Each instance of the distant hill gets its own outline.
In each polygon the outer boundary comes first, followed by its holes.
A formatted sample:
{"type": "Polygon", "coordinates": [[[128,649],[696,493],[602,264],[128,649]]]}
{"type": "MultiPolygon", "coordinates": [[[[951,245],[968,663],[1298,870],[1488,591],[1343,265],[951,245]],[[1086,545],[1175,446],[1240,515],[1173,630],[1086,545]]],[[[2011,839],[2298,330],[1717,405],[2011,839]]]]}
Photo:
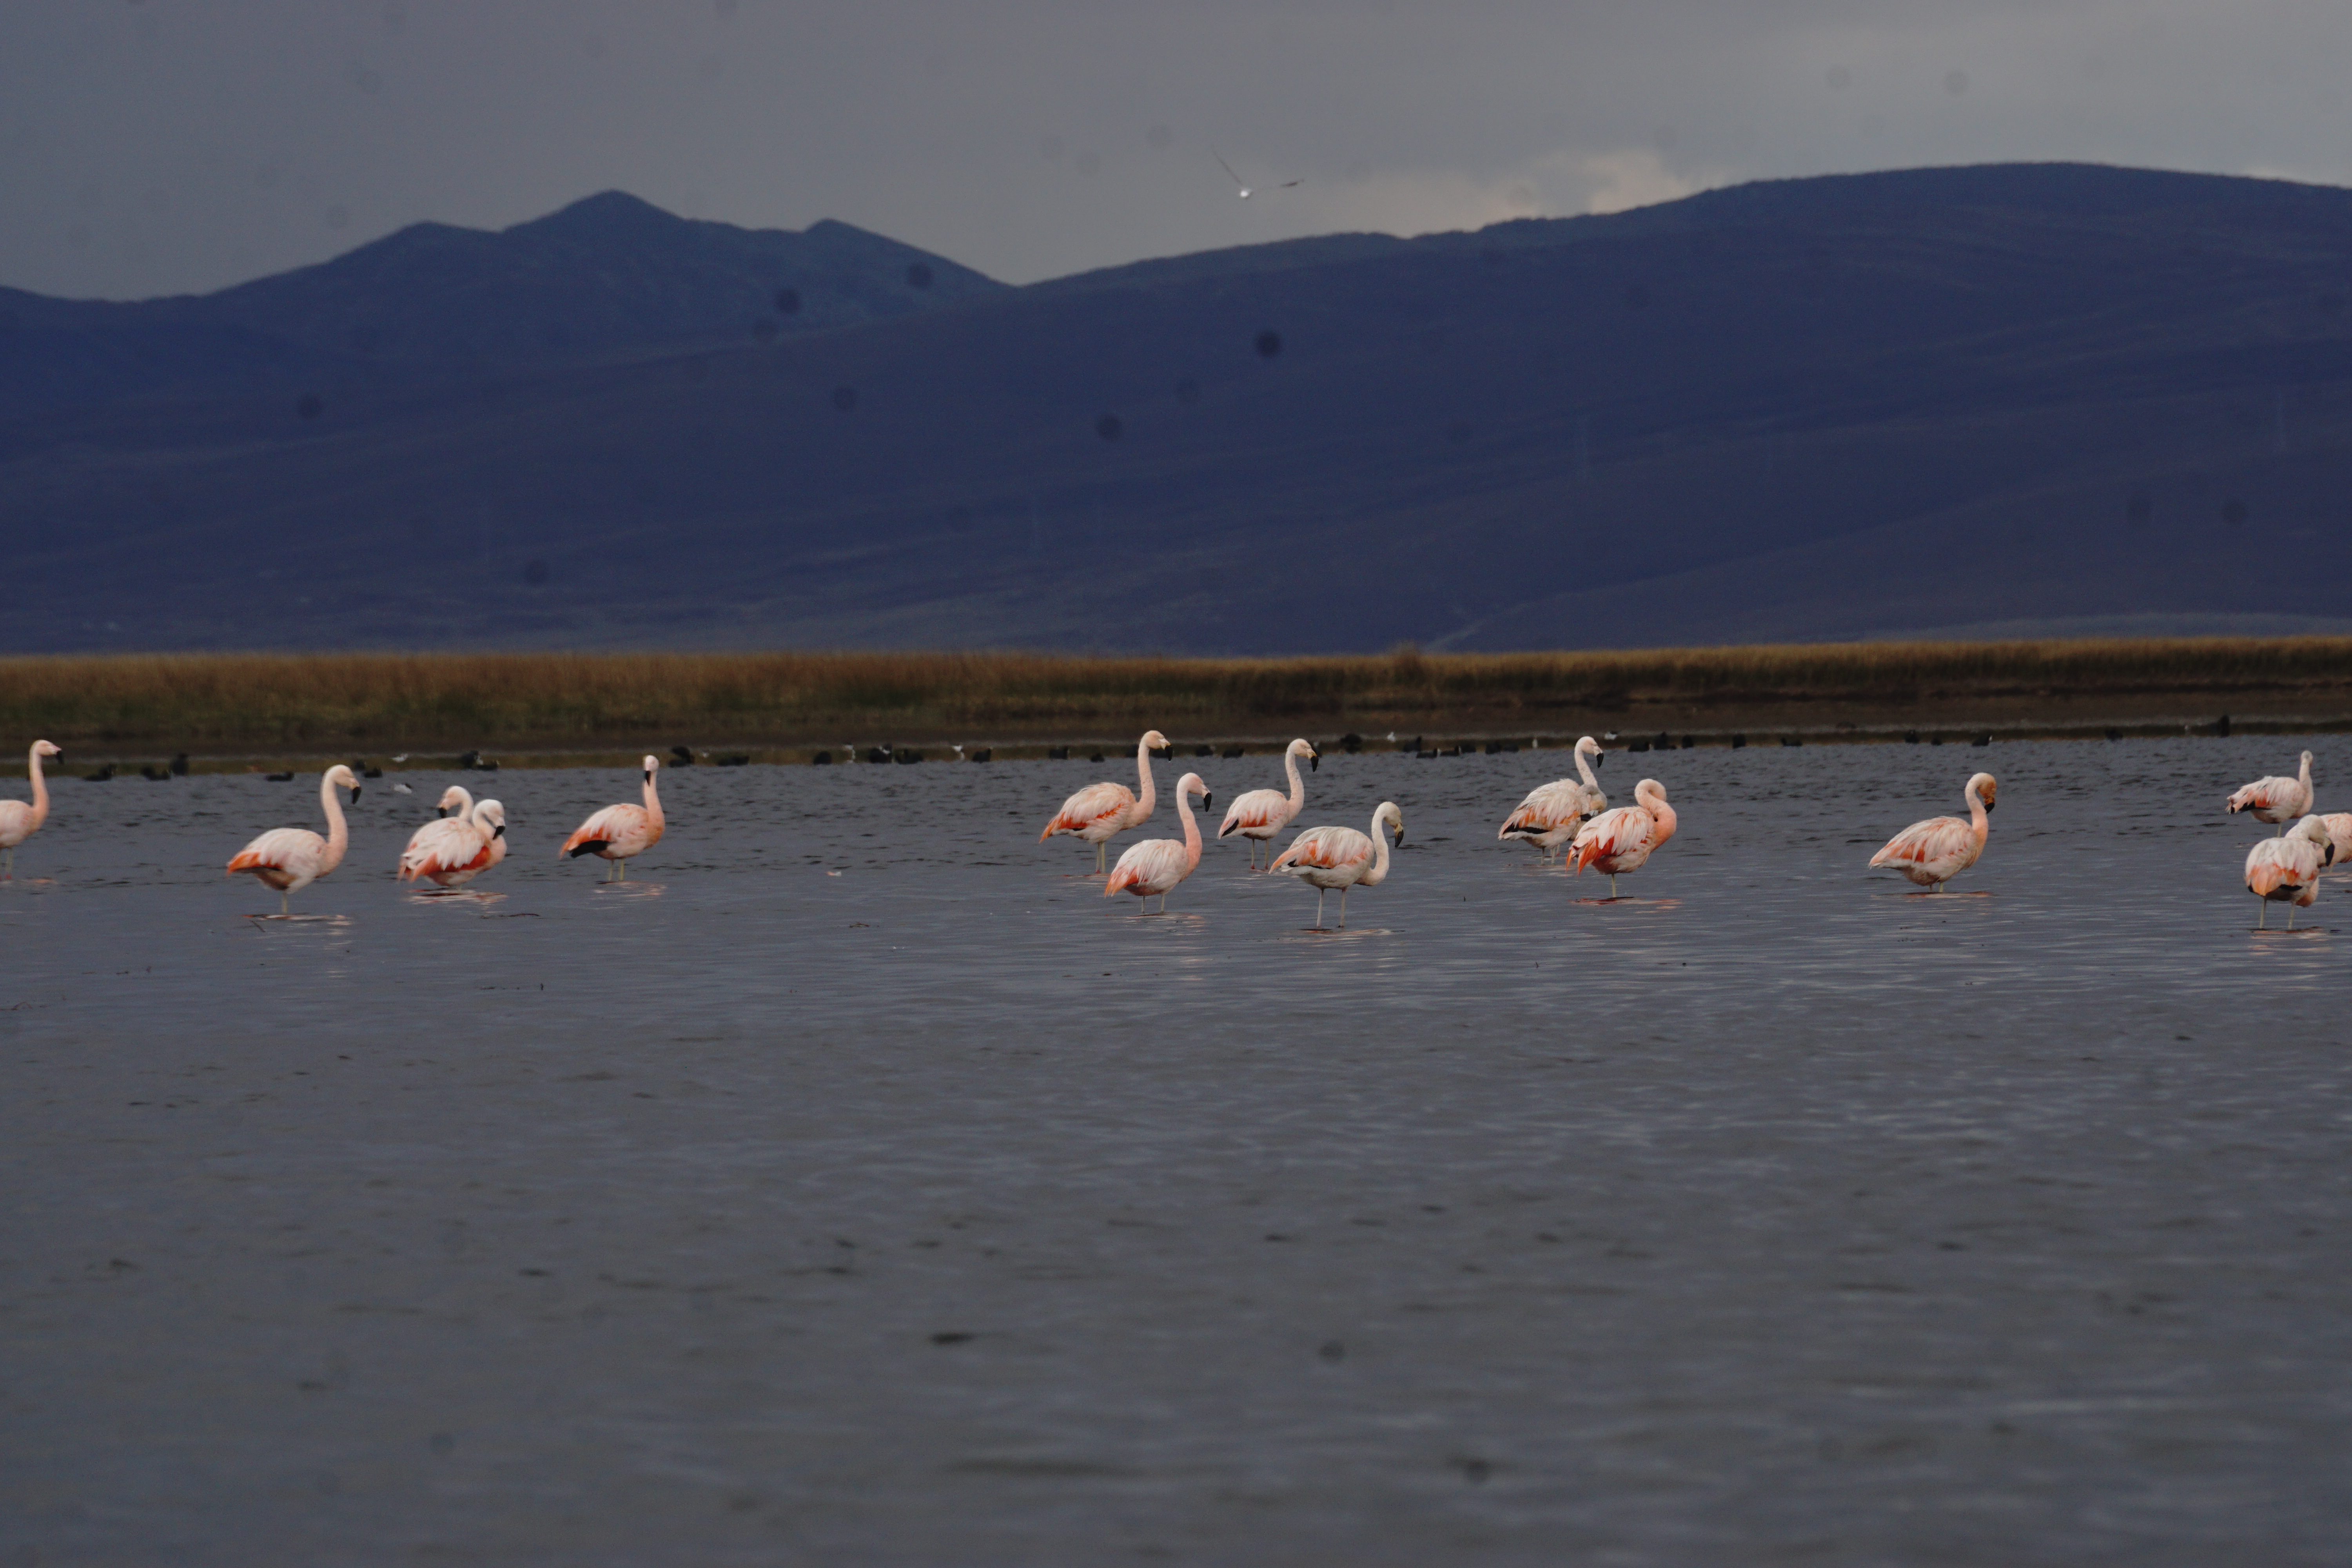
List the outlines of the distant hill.
{"type": "MultiPolygon", "coordinates": [[[[2336,567],[2352,536],[2352,192],[2272,182],[2070,165],[2006,165],[1762,183],[1611,216],[1527,222],[1412,240],[1351,235],[1165,259],[1009,290],[932,259],[933,286],[899,308],[886,286],[856,320],[756,338],[740,321],[748,294],[629,286],[636,231],[706,230],[614,197],[455,247],[528,237],[555,298],[586,288],[599,328],[561,352],[526,325],[469,337],[445,323],[498,314],[448,278],[431,235],[198,301],[80,310],[194,309],[220,375],[72,406],[53,396],[0,426],[0,531],[14,589],[5,647],[1004,645],[1204,652],[1614,646],[1851,637],[1944,628],[2282,628],[2352,622],[2352,582],[2336,567]],[[387,326],[361,351],[351,299],[373,292],[387,326]]],[[[529,271],[477,267],[483,289],[531,294],[529,271]]]]}
{"type": "Polygon", "coordinates": [[[1004,286],[946,259],[829,219],[799,233],[683,219],[627,195],[609,191],[498,233],[421,222],[330,261],[206,295],[124,304],[61,300],[0,289],[0,407],[47,406],[157,394],[265,387],[289,375],[367,375],[405,379],[516,371],[710,345],[756,342],[882,319],[1003,290],[1004,286]]]}

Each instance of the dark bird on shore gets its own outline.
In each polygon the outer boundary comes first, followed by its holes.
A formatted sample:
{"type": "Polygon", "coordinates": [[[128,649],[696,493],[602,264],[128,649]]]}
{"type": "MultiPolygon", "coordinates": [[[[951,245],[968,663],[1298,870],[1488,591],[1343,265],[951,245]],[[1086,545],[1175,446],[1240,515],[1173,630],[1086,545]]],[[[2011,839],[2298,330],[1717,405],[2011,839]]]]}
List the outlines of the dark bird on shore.
{"type": "Polygon", "coordinates": [[[176,776],[186,776],[190,771],[189,757],[188,753],[180,753],[174,756],[170,765],[170,772],[176,776]]]}
{"type": "Polygon", "coordinates": [[[991,761],[992,756],[992,748],[981,748],[971,753],[969,760],[973,763],[987,763],[991,761]]]}
{"type": "Polygon", "coordinates": [[[694,752],[688,747],[681,744],[676,744],[669,749],[677,765],[681,766],[693,765],[695,761],[694,752]]]}
{"type": "Polygon", "coordinates": [[[1239,745],[1232,745],[1225,748],[1221,754],[1224,758],[1229,760],[1243,757],[1245,753],[1245,748],[1239,745]]]}
{"type": "Polygon", "coordinates": [[[811,761],[811,765],[832,765],[834,762],[833,754],[828,751],[820,751],[814,754],[811,761]]]}
{"type": "Polygon", "coordinates": [[[85,782],[107,782],[111,780],[117,775],[117,768],[115,764],[108,763],[93,773],[83,776],[85,782]]]}
{"type": "Polygon", "coordinates": [[[1981,734],[1970,743],[1974,746],[1980,747],[1989,747],[1991,742],[1991,737],[1989,731],[1981,734]]]}
{"type": "Polygon", "coordinates": [[[1068,760],[1070,753],[1070,748],[1066,746],[1050,747],[1047,753],[1048,760],[1068,760]]]}
{"type": "Polygon", "coordinates": [[[152,765],[142,765],[141,772],[142,777],[153,782],[170,782],[173,776],[166,769],[152,765]]]}
{"type": "Polygon", "coordinates": [[[291,782],[296,776],[292,771],[266,774],[268,782],[291,782]]]}

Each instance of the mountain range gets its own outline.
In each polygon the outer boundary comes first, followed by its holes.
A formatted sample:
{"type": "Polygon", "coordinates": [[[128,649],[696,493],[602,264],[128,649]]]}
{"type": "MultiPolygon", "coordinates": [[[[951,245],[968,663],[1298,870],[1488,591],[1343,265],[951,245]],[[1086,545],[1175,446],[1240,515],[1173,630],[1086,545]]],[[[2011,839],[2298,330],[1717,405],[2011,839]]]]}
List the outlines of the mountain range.
{"type": "Polygon", "coordinates": [[[1658,645],[1896,636],[2352,628],[2352,587],[2334,567],[2352,534],[2352,192],[2283,182],[2048,163],[1934,169],[1752,184],[1614,216],[1528,221],[1412,239],[1342,235],[1150,261],[1019,288],[838,223],[790,234],[685,220],[614,193],[496,234],[421,224],[327,263],[209,295],[114,305],[0,291],[0,537],[16,595],[0,642],[8,652],[146,647],[999,646],[1213,653],[1658,645]]]}

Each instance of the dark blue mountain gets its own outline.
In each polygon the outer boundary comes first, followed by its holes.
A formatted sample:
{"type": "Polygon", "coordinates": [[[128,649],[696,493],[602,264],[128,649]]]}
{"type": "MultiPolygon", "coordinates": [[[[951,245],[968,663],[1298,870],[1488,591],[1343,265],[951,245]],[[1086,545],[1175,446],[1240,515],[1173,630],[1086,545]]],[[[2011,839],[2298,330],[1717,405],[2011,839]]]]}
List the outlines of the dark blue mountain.
{"type": "Polygon", "coordinates": [[[1220,652],[1714,643],[1941,630],[2287,629],[2352,623],[2352,584],[2333,566],[2352,539],[2352,192],[2271,182],[2056,164],[1901,172],[1753,184],[1632,213],[1403,240],[1352,235],[1144,263],[793,333],[544,359],[528,342],[455,365],[450,348],[275,369],[258,344],[332,342],[257,314],[218,318],[233,388],[44,410],[0,426],[0,512],[16,591],[9,647],[1005,645],[1220,652]]]}

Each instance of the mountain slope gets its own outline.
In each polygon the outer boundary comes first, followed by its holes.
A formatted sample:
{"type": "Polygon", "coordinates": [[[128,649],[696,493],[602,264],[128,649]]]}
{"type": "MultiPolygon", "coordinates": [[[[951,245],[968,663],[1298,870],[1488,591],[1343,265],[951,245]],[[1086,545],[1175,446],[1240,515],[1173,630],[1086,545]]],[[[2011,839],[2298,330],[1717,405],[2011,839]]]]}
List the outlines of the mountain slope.
{"type": "Polygon", "coordinates": [[[349,372],[320,383],[318,417],[297,417],[290,382],[241,397],[51,413],[0,433],[0,500],[21,593],[8,646],[1016,645],[1225,652],[1376,648],[1402,638],[1462,648],[1835,637],[1997,621],[2055,626],[2113,616],[2352,618],[2352,585],[2329,566],[2352,524],[2351,193],[2279,184],[2066,166],[2013,166],[1778,182],[1626,214],[1404,241],[1353,237],[1148,263],[765,343],[437,383],[349,372]]]}

